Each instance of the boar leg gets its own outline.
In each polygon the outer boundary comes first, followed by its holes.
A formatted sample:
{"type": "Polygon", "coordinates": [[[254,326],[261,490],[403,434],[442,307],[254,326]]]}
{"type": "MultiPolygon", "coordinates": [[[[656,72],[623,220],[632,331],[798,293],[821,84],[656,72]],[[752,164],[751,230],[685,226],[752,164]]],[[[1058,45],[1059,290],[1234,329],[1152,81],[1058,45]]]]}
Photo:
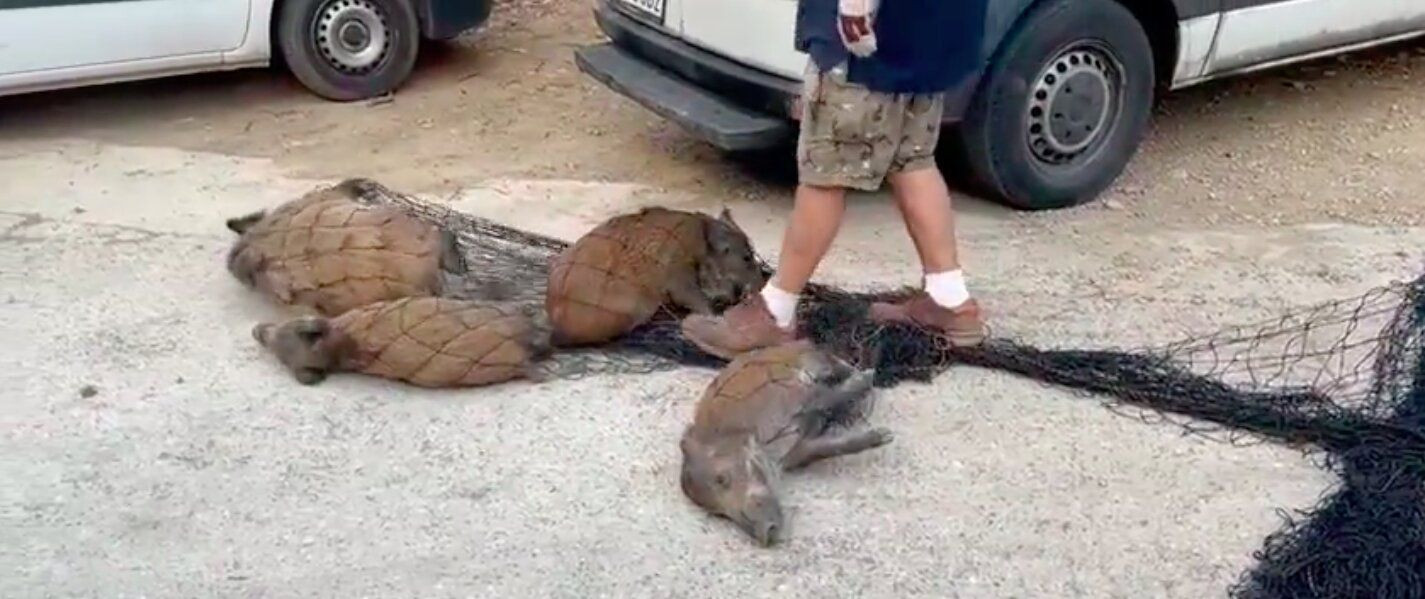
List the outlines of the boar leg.
{"type": "Polygon", "coordinates": [[[714,312],[710,301],[698,283],[695,270],[688,269],[686,273],[675,275],[667,284],[667,291],[668,297],[673,303],[688,309],[693,313],[700,314],[710,314],[714,312]]]}
{"type": "Polygon", "coordinates": [[[887,429],[870,429],[833,436],[801,437],[788,451],[782,459],[783,468],[789,471],[799,469],[821,460],[857,453],[888,444],[893,440],[893,434],[887,429]]]}
{"type": "Polygon", "coordinates": [[[803,437],[816,437],[825,430],[827,414],[835,412],[843,405],[863,400],[873,390],[875,370],[857,370],[833,388],[819,385],[800,412],[799,430],[803,437]]]}
{"type": "Polygon", "coordinates": [[[326,373],[318,369],[310,368],[298,368],[293,370],[294,377],[303,385],[315,385],[324,381],[326,377],[326,373]]]}

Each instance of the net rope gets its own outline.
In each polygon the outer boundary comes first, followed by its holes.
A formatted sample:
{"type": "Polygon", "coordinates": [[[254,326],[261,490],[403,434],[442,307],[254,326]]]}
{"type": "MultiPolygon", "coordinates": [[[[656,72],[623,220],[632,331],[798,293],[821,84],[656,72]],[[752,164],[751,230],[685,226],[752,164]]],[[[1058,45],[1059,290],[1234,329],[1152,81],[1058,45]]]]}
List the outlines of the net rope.
{"type": "MultiPolygon", "coordinates": [[[[912,326],[874,324],[865,317],[870,302],[903,297],[907,290],[859,293],[822,285],[808,287],[798,313],[806,333],[822,347],[860,367],[875,365],[878,388],[909,381],[927,382],[956,364],[998,370],[1103,399],[1111,409],[1154,423],[1168,422],[1196,435],[1235,444],[1278,442],[1303,450],[1341,477],[1334,493],[1306,509],[1280,512],[1285,524],[1254,554],[1258,562],[1229,589],[1231,596],[1254,599],[1312,597],[1425,598],[1425,347],[1425,278],[1391,284],[1352,298],[1312,306],[1269,321],[1234,327],[1167,344],[1126,349],[1039,348],[997,337],[973,349],[957,349],[912,326]]],[[[567,246],[565,241],[526,232],[386,190],[368,200],[388,202],[457,234],[471,272],[447,293],[542,304],[550,260],[567,246]]],[[[575,379],[589,375],[651,373],[680,367],[719,368],[726,362],[698,350],[680,336],[678,312],[664,307],[649,322],[606,346],[554,353],[549,366],[552,376],[575,379]]],[[[860,408],[830,419],[864,418],[866,410],[860,408]]]]}

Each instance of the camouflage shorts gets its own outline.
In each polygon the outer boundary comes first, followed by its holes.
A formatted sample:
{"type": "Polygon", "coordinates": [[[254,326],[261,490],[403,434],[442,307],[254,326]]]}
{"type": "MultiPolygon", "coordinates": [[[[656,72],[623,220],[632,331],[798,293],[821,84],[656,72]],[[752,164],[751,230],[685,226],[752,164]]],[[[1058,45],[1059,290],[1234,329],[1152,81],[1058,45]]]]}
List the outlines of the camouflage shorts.
{"type": "Polygon", "coordinates": [[[822,73],[809,61],[804,83],[802,116],[797,153],[800,183],[809,185],[875,191],[887,175],[933,167],[943,111],[943,94],[891,94],[875,92],[847,81],[844,66],[822,73]]]}

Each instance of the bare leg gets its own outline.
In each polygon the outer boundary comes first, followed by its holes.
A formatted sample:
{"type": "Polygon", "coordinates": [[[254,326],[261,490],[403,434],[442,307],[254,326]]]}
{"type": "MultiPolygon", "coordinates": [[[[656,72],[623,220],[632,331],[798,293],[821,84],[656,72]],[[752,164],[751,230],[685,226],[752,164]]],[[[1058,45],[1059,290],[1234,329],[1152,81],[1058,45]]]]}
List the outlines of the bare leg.
{"type": "Polygon", "coordinates": [[[845,209],[845,189],[801,185],[797,188],[794,208],[785,231],[777,269],[771,284],[784,291],[793,294],[800,294],[830,247],[839,229],[845,209]]]}
{"type": "Polygon", "coordinates": [[[924,272],[934,273],[960,269],[955,231],[954,213],[948,188],[938,168],[926,168],[907,172],[894,173],[888,176],[900,212],[921,260],[924,272]]]}
{"type": "Polygon", "coordinates": [[[857,453],[885,445],[893,441],[893,434],[887,429],[872,429],[859,431],[833,437],[801,437],[782,459],[783,468],[789,471],[799,469],[821,460],[857,453]]]}

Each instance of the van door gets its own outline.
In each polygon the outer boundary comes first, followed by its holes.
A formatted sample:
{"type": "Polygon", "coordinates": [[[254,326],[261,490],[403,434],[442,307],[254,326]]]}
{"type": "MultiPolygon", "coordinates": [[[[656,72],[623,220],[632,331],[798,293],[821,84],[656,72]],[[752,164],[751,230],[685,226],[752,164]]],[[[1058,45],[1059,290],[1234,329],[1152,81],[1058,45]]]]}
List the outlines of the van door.
{"type": "Polygon", "coordinates": [[[794,48],[797,0],[682,0],[682,23],[683,37],[688,42],[743,64],[773,72],[792,79],[800,79],[807,57],[794,48]]]}
{"type": "Polygon", "coordinates": [[[1404,34],[1425,27],[1425,0],[1226,0],[1216,49],[1209,67],[1211,73],[1251,67],[1263,63],[1404,34]]]}
{"type": "Polygon", "coordinates": [[[0,0],[0,75],[35,73],[49,70],[218,53],[238,48],[247,36],[250,0],[0,0]]]}

